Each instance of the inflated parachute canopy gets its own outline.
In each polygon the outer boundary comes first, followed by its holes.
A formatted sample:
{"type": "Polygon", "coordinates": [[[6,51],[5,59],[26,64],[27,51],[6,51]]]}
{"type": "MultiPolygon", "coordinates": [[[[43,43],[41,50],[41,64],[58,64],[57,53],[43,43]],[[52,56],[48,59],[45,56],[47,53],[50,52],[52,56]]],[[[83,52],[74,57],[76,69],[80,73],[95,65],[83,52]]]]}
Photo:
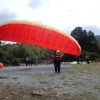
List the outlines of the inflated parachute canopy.
{"type": "Polygon", "coordinates": [[[4,68],[3,64],[4,63],[0,62],[0,68],[4,68]]]}
{"type": "Polygon", "coordinates": [[[73,37],[68,34],[63,33],[63,32],[49,26],[38,23],[33,22],[31,21],[27,21],[18,20],[14,21],[10,21],[3,23],[0,24],[0,40],[9,41],[18,42],[22,43],[35,45],[45,48],[53,50],[58,50],[58,48],[61,52],[73,55],[79,56],[81,51],[81,49],[78,43],[73,37]]]}

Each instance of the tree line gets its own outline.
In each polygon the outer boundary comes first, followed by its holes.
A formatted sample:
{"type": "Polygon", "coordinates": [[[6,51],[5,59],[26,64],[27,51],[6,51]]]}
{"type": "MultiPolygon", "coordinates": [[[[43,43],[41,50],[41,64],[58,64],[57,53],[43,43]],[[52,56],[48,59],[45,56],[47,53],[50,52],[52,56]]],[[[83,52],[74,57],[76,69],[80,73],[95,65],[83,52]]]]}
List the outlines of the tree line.
{"type": "Polygon", "coordinates": [[[10,61],[11,65],[19,65],[19,63],[25,63],[25,60],[26,56],[31,56],[33,59],[34,55],[37,55],[39,59],[39,61],[41,64],[44,59],[45,61],[45,54],[48,53],[51,55],[51,53],[52,55],[54,51],[43,48],[37,46],[25,44],[17,43],[11,44],[9,43],[7,44],[1,41],[0,44],[0,58],[1,62],[5,63],[3,62],[8,59],[10,61]]]}

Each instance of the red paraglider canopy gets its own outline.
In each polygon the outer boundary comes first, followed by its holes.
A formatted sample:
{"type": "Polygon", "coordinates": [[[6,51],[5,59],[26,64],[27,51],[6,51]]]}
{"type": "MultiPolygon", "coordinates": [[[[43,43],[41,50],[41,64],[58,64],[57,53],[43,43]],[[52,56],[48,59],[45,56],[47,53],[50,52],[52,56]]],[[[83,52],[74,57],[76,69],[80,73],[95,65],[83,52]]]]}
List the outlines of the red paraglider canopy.
{"type": "Polygon", "coordinates": [[[66,34],[58,30],[45,25],[33,22],[25,21],[20,21],[16,20],[18,21],[11,21],[4,23],[3,22],[0,26],[0,40],[12,41],[17,42],[23,43],[36,45],[39,46],[53,50],[58,50],[58,49],[62,52],[73,55],[79,56],[81,51],[81,49],[78,43],[73,37],[68,34],[66,34]]]}
{"type": "Polygon", "coordinates": [[[3,64],[4,63],[0,62],[0,68],[4,68],[3,64]]]}

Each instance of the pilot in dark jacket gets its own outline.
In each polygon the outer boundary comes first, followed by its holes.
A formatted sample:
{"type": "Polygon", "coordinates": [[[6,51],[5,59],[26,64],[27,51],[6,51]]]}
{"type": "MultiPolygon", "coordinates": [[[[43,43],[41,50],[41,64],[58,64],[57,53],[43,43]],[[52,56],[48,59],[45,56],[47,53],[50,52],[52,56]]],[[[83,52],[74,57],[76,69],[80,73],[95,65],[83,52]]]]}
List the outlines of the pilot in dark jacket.
{"type": "Polygon", "coordinates": [[[56,73],[60,74],[60,66],[61,68],[60,63],[61,59],[60,52],[58,49],[56,52],[52,57],[54,58],[54,62],[55,72],[56,73]]]}

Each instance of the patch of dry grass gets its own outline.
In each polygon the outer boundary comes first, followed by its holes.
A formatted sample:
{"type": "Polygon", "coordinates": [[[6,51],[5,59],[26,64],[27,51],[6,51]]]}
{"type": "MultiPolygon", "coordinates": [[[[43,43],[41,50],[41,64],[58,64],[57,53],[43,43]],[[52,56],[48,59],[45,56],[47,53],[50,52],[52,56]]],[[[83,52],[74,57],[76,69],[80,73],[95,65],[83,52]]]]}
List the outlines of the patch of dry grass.
{"type": "Polygon", "coordinates": [[[88,92],[84,92],[83,94],[79,94],[71,95],[69,93],[61,95],[56,94],[53,90],[52,88],[45,89],[43,88],[39,89],[41,88],[30,87],[22,86],[24,87],[13,86],[15,87],[8,85],[10,86],[0,85],[0,100],[98,100],[92,93],[88,92]],[[43,93],[43,95],[37,95],[33,94],[33,91],[38,91],[36,90],[40,91],[40,89],[43,93]]]}

